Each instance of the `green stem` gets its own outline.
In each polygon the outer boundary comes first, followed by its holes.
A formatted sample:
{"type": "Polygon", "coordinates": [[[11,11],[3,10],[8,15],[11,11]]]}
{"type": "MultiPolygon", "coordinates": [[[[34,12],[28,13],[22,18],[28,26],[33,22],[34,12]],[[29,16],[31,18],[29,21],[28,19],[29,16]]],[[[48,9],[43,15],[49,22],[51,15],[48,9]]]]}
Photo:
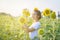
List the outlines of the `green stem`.
{"type": "Polygon", "coordinates": [[[54,26],[55,24],[53,19],[53,40],[55,40],[55,31],[54,33],[55,29],[54,26]]]}
{"type": "Polygon", "coordinates": [[[49,39],[52,40],[52,38],[49,39]]]}
{"type": "Polygon", "coordinates": [[[53,36],[53,40],[55,40],[55,36],[53,36]]]}
{"type": "MultiPolygon", "coordinates": [[[[46,21],[45,19],[45,30],[46,28],[46,21]]],[[[46,20],[47,18],[45,17],[46,20]]]]}
{"type": "Polygon", "coordinates": [[[43,40],[43,38],[41,34],[40,36],[40,40],[43,40]]]}

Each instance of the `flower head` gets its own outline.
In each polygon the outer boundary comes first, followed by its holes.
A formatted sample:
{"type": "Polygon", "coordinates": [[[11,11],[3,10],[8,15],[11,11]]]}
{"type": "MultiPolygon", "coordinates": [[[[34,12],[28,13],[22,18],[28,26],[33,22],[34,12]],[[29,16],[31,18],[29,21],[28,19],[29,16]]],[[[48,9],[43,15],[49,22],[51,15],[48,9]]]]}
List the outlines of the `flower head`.
{"type": "Polygon", "coordinates": [[[44,17],[45,16],[49,16],[50,14],[50,9],[46,8],[43,12],[44,17]]]}
{"type": "Polygon", "coordinates": [[[34,11],[37,11],[38,9],[39,8],[34,8],[34,11]]]}
{"type": "Polygon", "coordinates": [[[19,23],[21,24],[25,24],[27,21],[25,17],[21,16],[19,19],[19,23]]]}
{"type": "Polygon", "coordinates": [[[30,16],[30,13],[28,9],[23,9],[23,15],[28,16],[30,16]]]}

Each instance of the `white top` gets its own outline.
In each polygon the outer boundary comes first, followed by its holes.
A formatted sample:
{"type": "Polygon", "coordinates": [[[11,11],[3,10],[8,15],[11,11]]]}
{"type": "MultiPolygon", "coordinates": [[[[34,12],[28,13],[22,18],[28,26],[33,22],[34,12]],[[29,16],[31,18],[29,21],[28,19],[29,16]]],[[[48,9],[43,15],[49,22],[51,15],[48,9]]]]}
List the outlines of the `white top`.
{"type": "Polygon", "coordinates": [[[32,28],[36,29],[32,32],[29,32],[29,37],[32,39],[37,36],[38,36],[38,30],[40,27],[40,22],[34,22],[29,28],[31,29],[32,28]]]}

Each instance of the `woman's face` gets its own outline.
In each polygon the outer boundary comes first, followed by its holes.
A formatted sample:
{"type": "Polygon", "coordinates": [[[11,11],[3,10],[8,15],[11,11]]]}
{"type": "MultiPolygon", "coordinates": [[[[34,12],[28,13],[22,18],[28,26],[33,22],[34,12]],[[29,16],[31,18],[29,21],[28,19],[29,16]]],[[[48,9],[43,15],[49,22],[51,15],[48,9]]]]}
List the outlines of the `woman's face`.
{"type": "Polygon", "coordinates": [[[35,20],[39,19],[38,18],[38,16],[36,12],[35,11],[32,15],[32,18],[35,20]]]}

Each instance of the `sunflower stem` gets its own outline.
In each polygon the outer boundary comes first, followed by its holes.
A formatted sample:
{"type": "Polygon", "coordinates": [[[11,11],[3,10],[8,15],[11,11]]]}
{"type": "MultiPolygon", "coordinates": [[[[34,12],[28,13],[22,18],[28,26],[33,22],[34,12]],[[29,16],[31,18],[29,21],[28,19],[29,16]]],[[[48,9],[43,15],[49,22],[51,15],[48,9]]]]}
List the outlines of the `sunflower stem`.
{"type": "Polygon", "coordinates": [[[54,24],[55,26],[54,20],[53,18],[53,26],[52,24],[53,28],[53,40],[55,40],[55,33],[54,30],[55,32],[54,24]]]}
{"type": "Polygon", "coordinates": [[[41,34],[40,36],[40,40],[43,40],[43,38],[41,34]]]}

